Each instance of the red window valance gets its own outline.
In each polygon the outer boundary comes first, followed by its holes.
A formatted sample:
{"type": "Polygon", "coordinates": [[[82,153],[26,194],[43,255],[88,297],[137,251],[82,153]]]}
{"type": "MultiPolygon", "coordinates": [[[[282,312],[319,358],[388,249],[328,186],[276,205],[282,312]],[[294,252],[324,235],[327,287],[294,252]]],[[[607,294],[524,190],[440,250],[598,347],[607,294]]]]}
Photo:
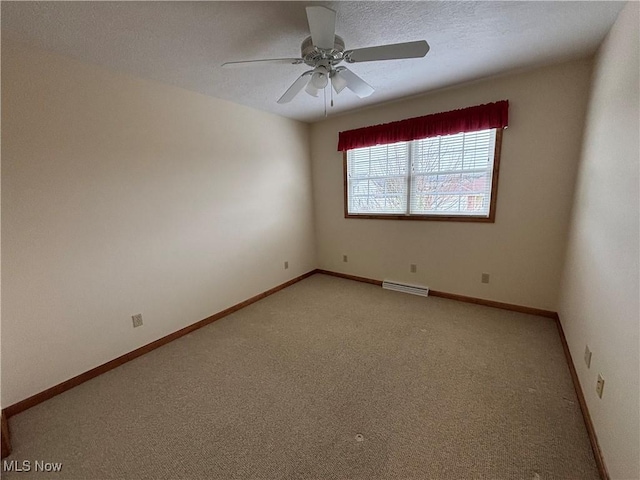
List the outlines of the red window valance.
{"type": "Polygon", "coordinates": [[[505,128],[508,124],[508,100],[504,100],[493,103],[486,104],[413,118],[341,132],[339,134],[338,152],[381,144],[386,144],[420,139],[442,135],[448,135],[494,128],[505,128]]]}

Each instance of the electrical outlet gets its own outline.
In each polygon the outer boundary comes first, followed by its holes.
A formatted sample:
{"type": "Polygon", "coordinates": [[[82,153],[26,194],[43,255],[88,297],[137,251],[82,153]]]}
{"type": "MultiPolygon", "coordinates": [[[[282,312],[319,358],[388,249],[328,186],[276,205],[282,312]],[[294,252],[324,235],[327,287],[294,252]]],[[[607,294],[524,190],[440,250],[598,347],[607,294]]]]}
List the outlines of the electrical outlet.
{"type": "Polygon", "coordinates": [[[486,273],[482,273],[481,278],[481,282],[487,284],[489,283],[490,279],[490,274],[486,273]]]}
{"type": "Polygon", "coordinates": [[[587,368],[590,368],[592,353],[589,348],[588,345],[586,345],[584,355],[584,360],[587,366],[587,368]]]}
{"type": "Polygon", "coordinates": [[[289,263],[290,262],[286,261],[284,263],[284,268],[285,270],[289,268],[289,263]]]}
{"type": "Polygon", "coordinates": [[[143,325],[142,314],[137,314],[132,316],[133,328],[138,327],[143,325]]]}
{"type": "Polygon", "coordinates": [[[598,376],[598,378],[596,387],[596,391],[599,397],[602,398],[604,386],[604,379],[600,373],[598,376]]]}
{"type": "Polygon", "coordinates": [[[348,257],[347,255],[343,255],[343,262],[346,262],[344,263],[348,262],[348,257]]]}
{"type": "Polygon", "coordinates": [[[410,272],[412,273],[416,273],[417,271],[417,265],[415,264],[411,264],[410,267],[410,272]]]}

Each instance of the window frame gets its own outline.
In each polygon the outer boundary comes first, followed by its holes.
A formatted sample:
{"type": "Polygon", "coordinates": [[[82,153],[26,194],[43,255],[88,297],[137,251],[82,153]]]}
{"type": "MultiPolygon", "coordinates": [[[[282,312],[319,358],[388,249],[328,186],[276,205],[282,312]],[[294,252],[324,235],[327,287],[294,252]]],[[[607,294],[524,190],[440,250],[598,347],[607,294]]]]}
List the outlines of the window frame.
{"type": "Polygon", "coordinates": [[[495,223],[500,161],[501,155],[502,137],[504,128],[495,128],[496,132],[493,167],[491,195],[489,209],[489,215],[485,217],[462,215],[458,215],[408,214],[357,214],[348,212],[348,180],[347,157],[347,150],[343,151],[343,177],[344,199],[344,219],[370,219],[391,220],[436,221],[471,222],[490,223],[495,223]]]}

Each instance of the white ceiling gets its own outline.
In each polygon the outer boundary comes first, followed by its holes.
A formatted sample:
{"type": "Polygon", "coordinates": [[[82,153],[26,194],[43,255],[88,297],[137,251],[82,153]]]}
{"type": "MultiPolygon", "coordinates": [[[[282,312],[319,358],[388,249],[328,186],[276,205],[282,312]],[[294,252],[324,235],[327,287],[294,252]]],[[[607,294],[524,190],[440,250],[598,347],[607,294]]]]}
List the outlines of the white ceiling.
{"type": "Polygon", "coordinates": [[[304,6],[314,4],[327,5],[338,12],[336,33],[344,38],[347,49],[424,39],[429,42],[431,49],[426,58],[353,64],[348,66],[377,90],[369,98],[360,99],[347,89],[334,98],[335,106],[328,109],[330,115],[512,70],[544,65],[589,55],[595,51],[625,3],[608,1],[564,2],[500,2],[490,1],[468,2],[268,2],[10,2],[2,1],[2,36],[137,76],[185,88],[291,118],[309,122],[320,120],[324,115],[323,98],[312,98],[303,91],[290,104],[280,105],[275,102],[301,73],[309,69],[304,65],[266,65],[224,69],[219,66],[226,61],[300,56],[300,42],[309,35],[304,6]]]}

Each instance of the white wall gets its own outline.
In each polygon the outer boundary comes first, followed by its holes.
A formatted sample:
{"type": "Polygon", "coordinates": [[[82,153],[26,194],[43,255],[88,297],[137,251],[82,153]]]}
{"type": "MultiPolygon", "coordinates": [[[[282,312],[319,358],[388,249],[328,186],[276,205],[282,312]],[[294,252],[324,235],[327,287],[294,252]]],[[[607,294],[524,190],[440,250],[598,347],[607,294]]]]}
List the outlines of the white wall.
{"type": "Polygon", "coordinates": [[[571,222],[559,313],[609,473],[613,479],[640,479],[639,331],[640,327],[639,285],[640,199],[639,191],[640,69],[639,4],[631,1],[621,13],[598,54],[595,69],[571,222]],[[595,389],[598,372],[603,374],[605,385],[603,399],[598,399],[595,389]],[[593,352],[591,368],[587,369],[582,357],[587,343],[593,352]]]}
{"type": "Polygon", "coordinates": [[[312,158],[319,264],[320,268],[378,279],[389,279],[425,285],[436,290],[545,309],[555,310],[568,221],[589,88],[591,60],[583,60],[486,80],[334,118],[312,125],[312,158]],[[497,215],[495,224],[449,222],[345,219],[343,212],[343,178],[342,155],[336,148],[340,131],[496,101],[504,99],[510,100],[510,126],[504,133],[497,205],[497,215]],[[480,283],[482,271],[491,274],[490,284],[480,283]],[[408,273],[411,263],[419,265],[417,274],[408,273]],[[349,263],[342,263],[343,254],[348,255],[349,263]]]}
{"type": "Polygon", "coordinates": [[[56,55],[3,41],[2,50],[2,406],[11,404],[315,268],[308,125],[179,89],[122,75],[56,55]],[[133,330],[130,315],[142,312],[145,326],[133,330]],[[289,260],[290,270],[284,270],[283,261],[289,260]]]}

